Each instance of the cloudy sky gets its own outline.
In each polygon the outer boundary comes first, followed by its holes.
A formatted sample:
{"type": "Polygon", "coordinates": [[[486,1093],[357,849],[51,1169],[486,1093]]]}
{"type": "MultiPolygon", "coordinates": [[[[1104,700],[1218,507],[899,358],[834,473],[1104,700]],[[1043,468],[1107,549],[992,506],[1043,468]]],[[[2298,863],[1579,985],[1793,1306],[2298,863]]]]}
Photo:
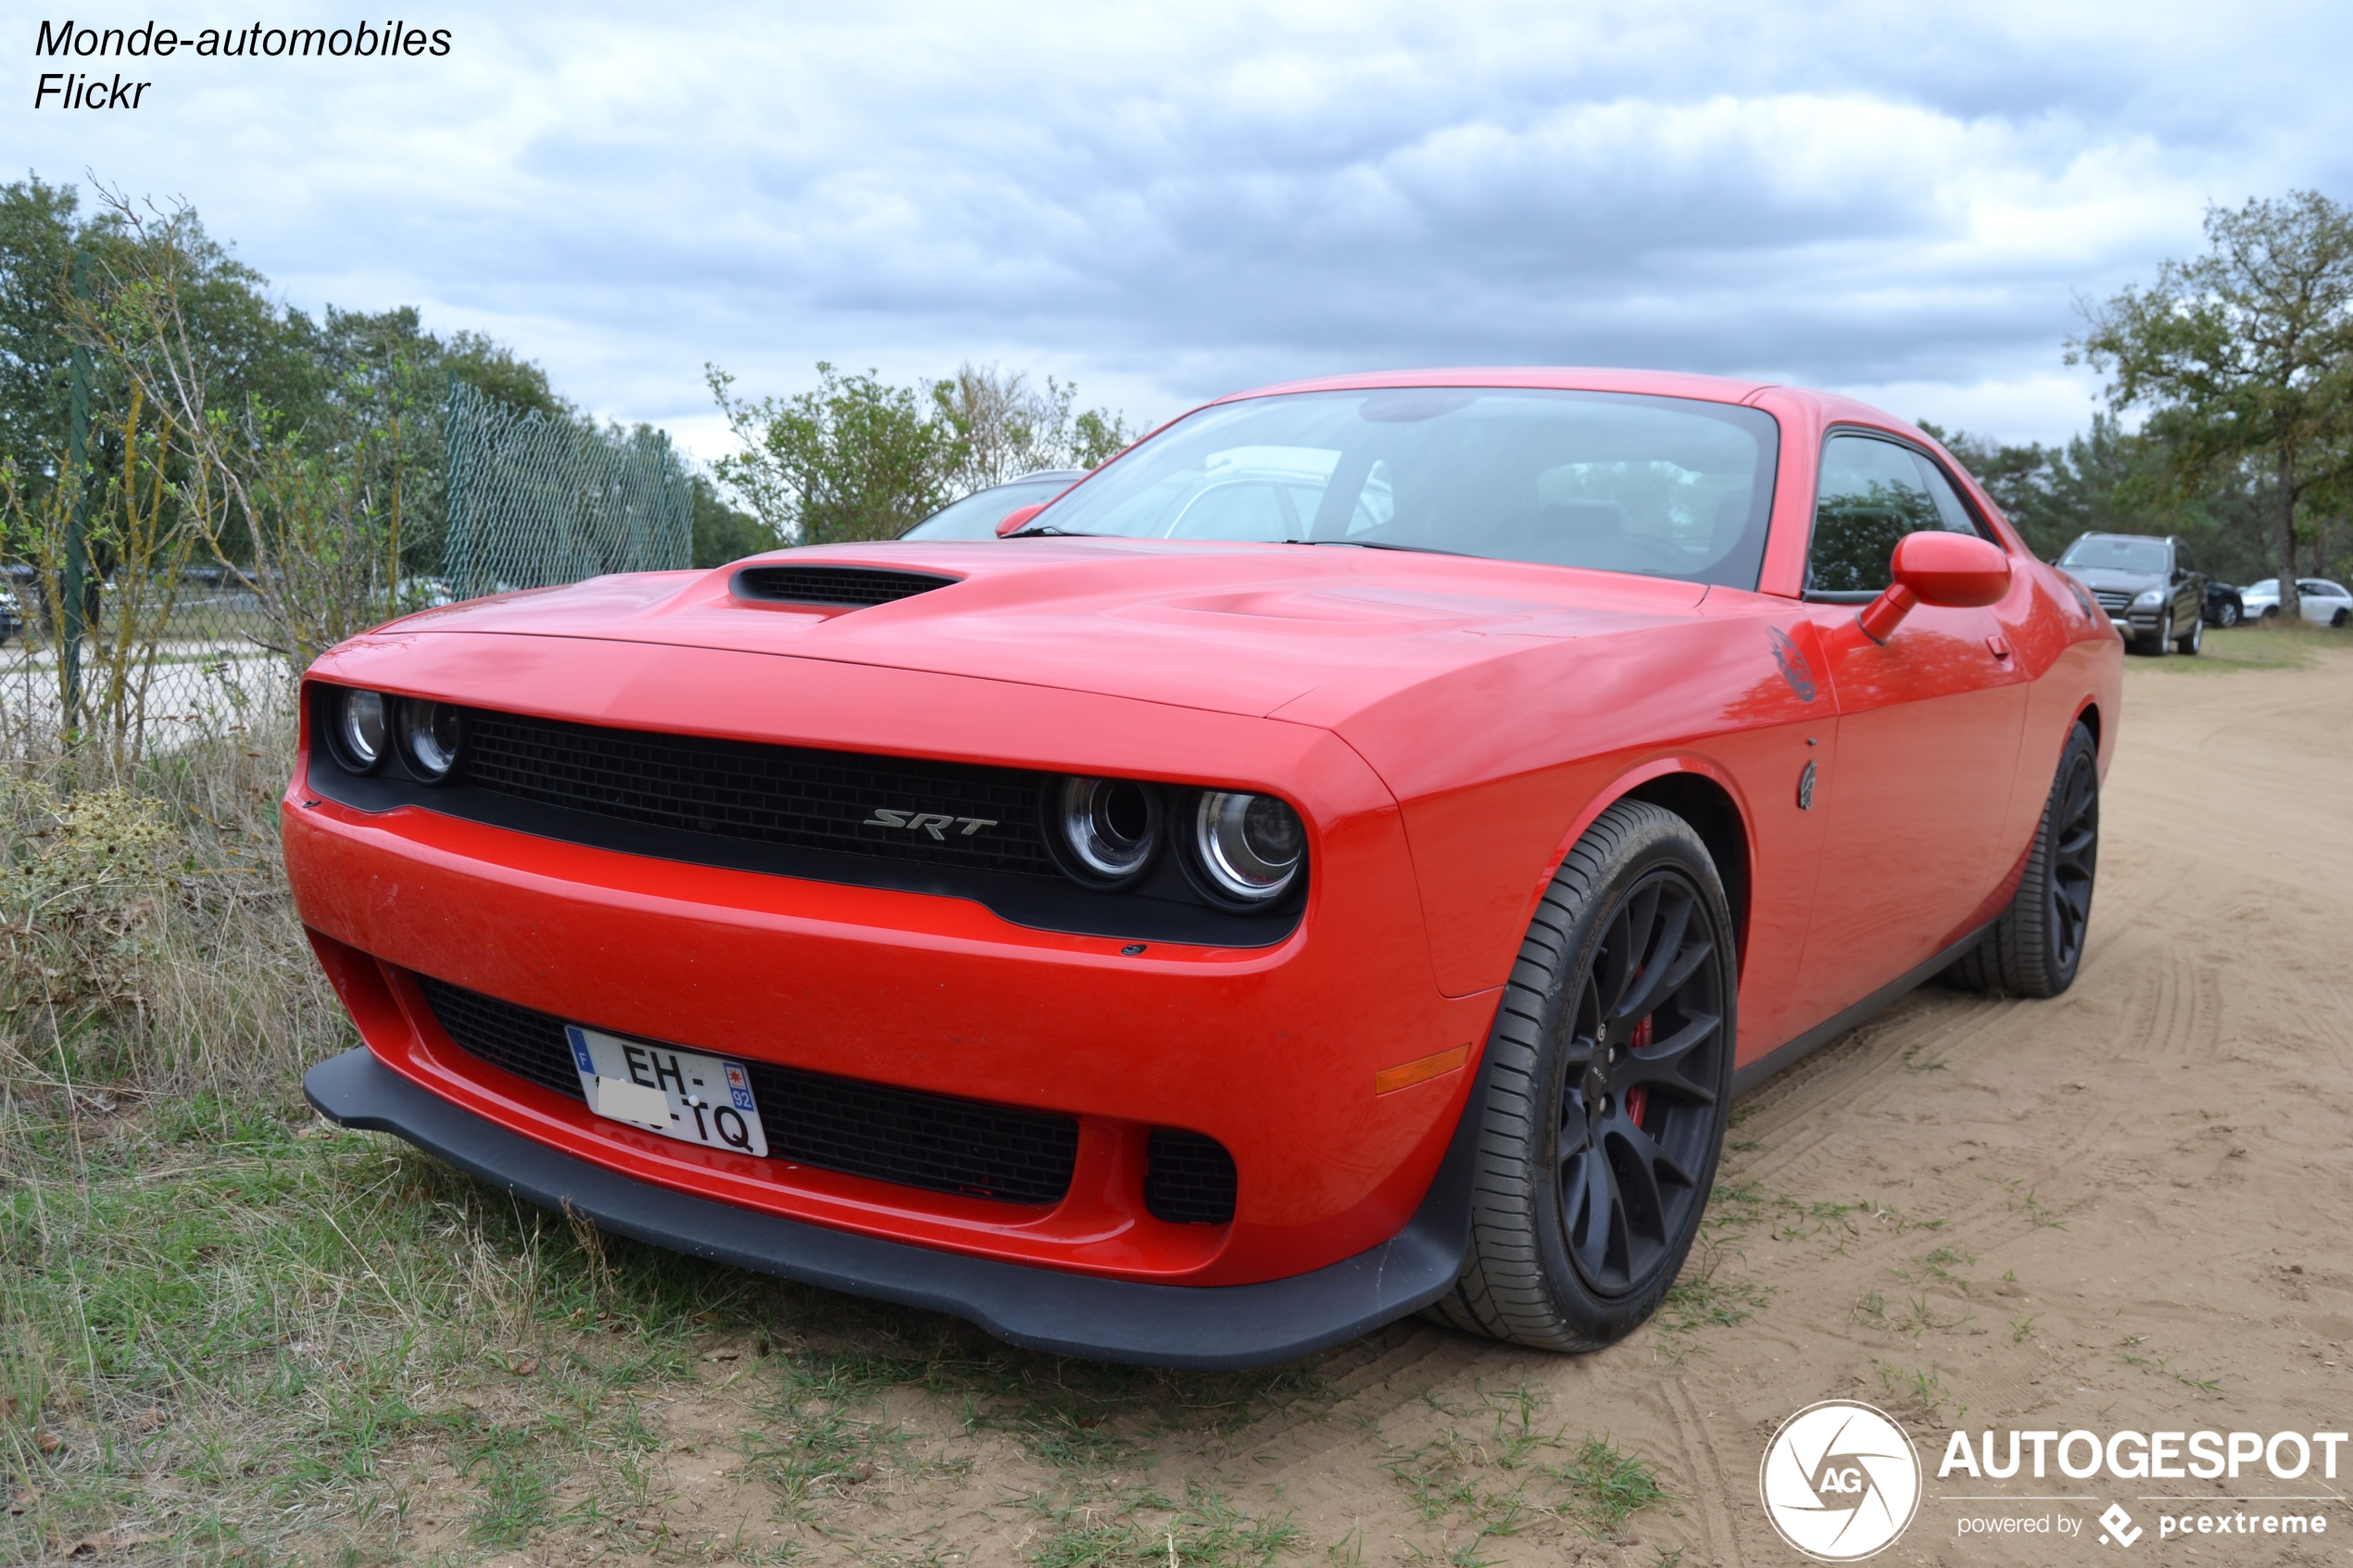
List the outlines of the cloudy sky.
{"type": "MultiPolygon", "coordinates": [[[[1722,371],[1840,387],[1900,412],[2011,438],[2060,439],[2086,420],[2097,385],[2061,359],[2079,298],[2104,295],[2197,247],[2203,207],[2308,186],[2353,198],[2353,6],[2145,3],[1466,5],[1091,4],[473,7],[405,19],[453,32],[446,59],[160,61],[137,65],[155,84],[135,112],[31,109],[36,14],[6,0],[19,88],[7,162],[47,177],[186,200],[294,305],[422,306],[430,327],[485,330],[548,367],[560,390],[606,416],[663,422],[706,456],[724,448],[700,372],[715,360],[752,393],[798,390],[818,358],[909,381],[975,358],[1075,378],[1083,396],[1155,420],[1214,393],[1305,374],[1428,364],[1586,363],[1722,371]]],[[[84,23],[353,25],[357,10],[288,3],[264,13],[70,11],[84,23]]]]}

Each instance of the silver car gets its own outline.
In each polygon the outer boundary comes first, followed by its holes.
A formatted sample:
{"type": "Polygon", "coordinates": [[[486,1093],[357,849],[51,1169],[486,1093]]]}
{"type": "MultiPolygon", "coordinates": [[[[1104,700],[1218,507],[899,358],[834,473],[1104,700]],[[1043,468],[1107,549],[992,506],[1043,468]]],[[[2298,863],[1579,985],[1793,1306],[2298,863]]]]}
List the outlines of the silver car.
{"type": "MultiPolygon", "coordinates": [[[[2312,624],[2339,628],[2353,624],[2353,593],[2339,583],[2324,579],[2297,579],[2302,619],[2312,624]]],[[[2248,585],[2240,594],[2246,618],[2249,620],[2275,620],[2280,612],[2278,581],[2275,577],[2248,585]]]]}
{"type": "Polygon", "coordinates": [[[1015,510],[1050,502],[1087,474],[1088,470],[1038,470],[1008,482],[970,495],[930,515],[902,533],[901,538],[924,540],[984,540],[996,538],[999,523],[1015,510]]]}

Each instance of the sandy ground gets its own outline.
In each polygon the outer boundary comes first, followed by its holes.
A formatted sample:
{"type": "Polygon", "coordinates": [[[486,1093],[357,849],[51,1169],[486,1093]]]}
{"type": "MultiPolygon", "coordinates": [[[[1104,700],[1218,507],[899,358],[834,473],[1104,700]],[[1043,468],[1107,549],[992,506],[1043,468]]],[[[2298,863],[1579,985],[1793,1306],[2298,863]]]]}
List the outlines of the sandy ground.
{"type": "Polygon", "coordinates": [[[2332,1482],[2014,1482],[2001,1487],[1933,1477],[1949,1428],[2344,1430],[2353,1425],[2353,651],[2327,651],[2307,671],[2199,671],[2128,660],[2124,732],[2104,800],[2105,836],[2090,951],[2075,989],[2057,1001],[1991,1000],[1931,987],[1746,1098],[1735,1129],[1710,1254],[1695,1262],[1682,1328],[1653,1326],[1606,1353],[1573,1360],[1526,1352],[1410,1322],[1319,1361],[1308,1394],[1277,1399],[1239,1424],[1141,1434],[1128,1460],[1072,1478],[1007,1436],[964,1430],[952,1401],[905,1387],[886,1397],[915,1455],[822,1503],[819,1528],[775,1522],[775,1492],[746,1473],[743,1439],[771,1419],[756,1358],[714,1362],[703,1387],[663,1408],[651,1510],[720,1557],[783,1548],[876,1561],[1013,1563],[1038,1557],[1056,1526],[1030,1494],[1115,1516],[1137,1485],[1181,1499],[1189,1482],[1212,1484],[1252,1518],[1289,1517],[1304,1532],[1290,1561],[1773,1565],[1801,1561],[1773,1535],[1757,1499],[1757,1465],[1774,1428],[1801,1407],[1833,1396],[1870,1399],[1907,1424],[1930,1477],[1917,1520],[1881,1562],[1944,1563],[2071,1562],[2102,1550],[2097,1512],[2120,1499],[2149,1531],[2128,1554],[2184,1562],[2321,1562],[2353,1557],[2353,1447],[2332,1482]],[[1542,1467],[1569,1464],[1587,1432],[1651,1462],[1673,1500],[1638,1512],[1613,1538],[1555,1508],[1569,1495],[1542,1467]],[[2337,1498],[2277,1506],[2327,1514],[2323,1537],[2159,1540],[2148,1496],[2337,1498]],[[2007,1512],[2082,1521],[2081,1535],[1962,1539],[1962,1516],[2007,1512]],[[1999,1505],[1953,1499],[1994,1491],[2081,1497],[2087,1501],[1999,1505]]]}

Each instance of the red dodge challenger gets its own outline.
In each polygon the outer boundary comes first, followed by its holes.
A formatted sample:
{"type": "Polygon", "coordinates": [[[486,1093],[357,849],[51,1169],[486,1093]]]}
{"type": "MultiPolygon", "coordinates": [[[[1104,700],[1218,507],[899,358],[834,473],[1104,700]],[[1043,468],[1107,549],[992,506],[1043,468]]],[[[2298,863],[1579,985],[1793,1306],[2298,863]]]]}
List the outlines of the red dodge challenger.
{"type": "Polygon", "coordinates": [[[283,842],[299,912],[366,1045],[308,1073],[311,1103],[343,1124],[389,1131],[496,1185],[645,1241],[815,1284],[963,1315],[1015,1344],[1176,1367],[1240,1366],[1298,1356],[1416,1311],[1521,1345],[1581,1351],[1619,1339],[1654,1311],[1692,1244],[1734,1096],[1933,975],[2030,997],[2063,991],[2082,960],[2095,866],[2098,790],[2117,736],[2121,645],[2084,591],[2032,557],[1965,472],[1916,428],[1840,396],[1654,372],[1512,370],[1352,376],[1229,396],[1171,422],[990,543],[898,542],[785,550],[717,571],[618,576],[425,611],[343,644],[309,671],[283,842]]]}

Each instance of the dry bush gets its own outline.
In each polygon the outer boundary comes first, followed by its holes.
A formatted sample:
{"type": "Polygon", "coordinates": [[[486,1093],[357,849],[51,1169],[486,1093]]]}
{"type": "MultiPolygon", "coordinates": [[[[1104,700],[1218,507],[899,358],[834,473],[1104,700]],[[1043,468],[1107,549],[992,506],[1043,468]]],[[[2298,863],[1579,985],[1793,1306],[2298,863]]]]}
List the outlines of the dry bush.
{"type": "Polygon", "coordinates": [[[291,764],[291,728],[262,734],[222,734],[112,770],[95,759],[62,754],[12,765],[0,774],[0,816],[7,840],[0,874],[0,1028],[12,1075],[61,1087],[74,1060],[85,1059],[125,1091],[157,1095],[223,1094],[286,1100],[303,1065],[350,1042],[350,1030],[307,947],[284,883],[275,824],[276,803],[291,764]]]}

